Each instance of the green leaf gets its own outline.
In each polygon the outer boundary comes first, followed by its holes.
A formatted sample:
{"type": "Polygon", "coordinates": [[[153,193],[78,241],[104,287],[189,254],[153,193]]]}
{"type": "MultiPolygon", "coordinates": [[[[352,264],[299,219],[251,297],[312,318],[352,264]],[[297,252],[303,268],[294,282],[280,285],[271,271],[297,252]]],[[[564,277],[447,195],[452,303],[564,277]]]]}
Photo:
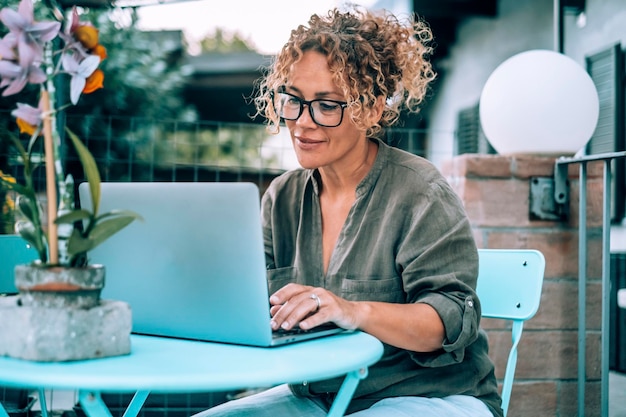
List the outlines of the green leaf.
{"type": "Polygon", "coordinates": [[[82,252],[87,252],[93,249],[110,237],[128,225],[137,218],[134,214],[127,216],[117,216],[113,218],[99,222],[91,231],[88,237],[83,236],[75,229],[68,242],[68,253],[73,256],[82,252]]]}
{"type": "Polygon", "coordinates": [[[72,257],[78,254],[86,252],[91,249],[91,245],[90,238],[83,236],[79,230],[75,228],[72,232],[71,236],[68,240],[68,244],[67,251],[68,249],[68,254],[72,257]]]}
{"type": "Polygon", "coordinates": [[[41,128],[38,128],[30,138],[28,144],[28,148],[27,146],[29,157],[34,152],[35,148],[35,146],[39,140],[41,132],[41,128]]]}
{"type": "MultiPolygon", "coordinates": [[[[32,175],[33,168],[31,166],[31,157],[32,151],[31,146],[33,143],[33,138],[30,142],[28,152],[24,147],[21,142],[18,136],[12,134],[8,134],[9,138],[15,147],[18,151],[21,159],[24,166],[24,173],[27,179],[32,175]]],[[[30,186],[33,184],[29,181],[28,184],[30,186]]],[[[17,191],[21,193],[23,191],[17,191]]]]}
{"type": "Polygon", "coordinates": [[[92,154],[76,135],[70,130],[66,128],[68,135],[72,141],[80,160],[86,177],[89,184],[90,193],[94,216],[98,213],[100,198],[100,183],[101,181],[98,169],[92,154]]]}
{"type": "Polygon", "coordinates": [[[36,203],[32,201],[32,199],[27,196],[23,194],[17,195],[16,205],[18,209],[30,222],[34,223],[36,218],[37,213],[35,211],[38,209],[36,203]]]}
{"type": "Polygon", "coordinates": [[[103,220],[108,217],[110,217],[127,216],[132,217],[137,220],[143,221],[143,217],[137,213],[133,211],[129,210],[124,210],[114,209],[97,217],[95,221],[99,222],[103,220]]]}
{"type": "Polygon", "coordinates": [[[42,263],[47,262],[47,250],[43,235],[40,229],[36,229],[32,222],[28,221],[20,220],[16,222],[15,227],[16,232],[37,250],[40,259],[42,263]]]}
{"type": "Polygon", "coordinates": [[[19,194],[24,194],[28,193],[28,189],[22,185],[17,183],[5,180],[4,178],[0,176],[0,188],[4,188],[4,189],[16,191],[19,194]]]}
{"type": "Polygon", "coordinates": [[[99,222],[92,230],[90,236],[94,243],[92,248],[98,245],[133,222],[137,218],[134,216],[123,215],[99,222]]]}
{"type": "Polygon", "coordinates": [[[92,214],[89,211],[82,209],[78,210],[74,210],[60,216],[56,218],[55,223],[58,224],[72,224],[78,221],[86,220],[92,218],[92,214]]]}
{"type": "Polygon", "coordinates": [[[23,161],[27,161],[29,160],[28,155],[26,151],[18,137],[10,133],[9,137],[14,146],[16,147],[23,161]]]}

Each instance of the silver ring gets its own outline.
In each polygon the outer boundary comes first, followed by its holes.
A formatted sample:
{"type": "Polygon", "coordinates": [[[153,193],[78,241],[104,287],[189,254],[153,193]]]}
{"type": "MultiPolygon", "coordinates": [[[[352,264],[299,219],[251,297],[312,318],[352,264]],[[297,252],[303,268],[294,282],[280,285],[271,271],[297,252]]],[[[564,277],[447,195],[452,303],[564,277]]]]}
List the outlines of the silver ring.
{"type": "Polygon", "coordinates": [[[310,296],[310,298],[316,302],[317,306],[315,311],[318,311],[321,307],[321,301],[318,295],[314,293],[313,292],[310,296]]]}

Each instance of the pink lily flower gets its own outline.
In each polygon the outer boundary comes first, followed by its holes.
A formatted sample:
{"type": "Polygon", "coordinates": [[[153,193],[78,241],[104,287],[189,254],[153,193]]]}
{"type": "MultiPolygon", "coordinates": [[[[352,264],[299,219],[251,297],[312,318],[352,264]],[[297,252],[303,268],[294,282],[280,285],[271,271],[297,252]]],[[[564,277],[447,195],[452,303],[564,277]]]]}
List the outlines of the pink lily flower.
{"type": "Polygon", "coordinates": [[[16,58],[15,50],[14,49],[17,43],[15,37],[10,33],[6,34],[0,41],[0,59],[7,60],[15,60],[16,58]]]}
{"type": "Polygon", "coordinates": [[[73,51],[79,54],[81,59],[85,58],[90,55],[90,52],[85,48],[81,42],[76,39],[75,34],[76,30],[83,26],[94,26],[89,22],[81,22],[76,6],[74,6],[68,20],[68,24],[65,25],[65,30],[58,35],[64,41],[67,50],[73,51]]]}
{"type": "Polygon", "coordinates": [[[11,61],[0,60],[0,75],[1,79],[0,84],[0,88],[7,87],[3,92],[1,96],[7,96],[15,94],[21,91],[28,82],[35,84],[40,84],[46,81],[46,75],[42,69],[35,65],[30,65],[26,67],[21,66],[11,61]]]}
{"type": "Polygon", "coordinates": [[[21,0],[17,11],[7,8],[0,9],[0,20],[14,35],[17,39],[18,57],[21,66],[26,67],[42,60],[44,43],[53,40],[59,32],[61,27],[61,23],[49,21],[36,22],[34,19],[34,10],[32,0],[21,0]]]}
{"type": "Polygon", "coordinates": [[[100,62],[100,57],[94,55],[90,55],[81,61],[79,62],[74,54],[65,53],[62,57],[62,65],[64,70],[71,75],[70,88],[70,100],[75,106],[86,84],[86,80],[97,68],[100,62]]]}
{"type": "Polygon", "coordinates": [[[83,59],[90,55],[88,51],[84,48],[80,42],[74,39],[72,35],[61,32],[59,36],[63,41],[65,45],[65,50],[71,52],[78,54],[80,57],[80,59],[83,59]]]}
{"type": "Polygon", "coordinates": [[[37,108],[27,104],[21,103],[17,103],[17,108],[11,112],[12,116],[23,120],[29,124],[36,127],[42,124],[43,118],[43,112],[41,108],[37,108]]]}

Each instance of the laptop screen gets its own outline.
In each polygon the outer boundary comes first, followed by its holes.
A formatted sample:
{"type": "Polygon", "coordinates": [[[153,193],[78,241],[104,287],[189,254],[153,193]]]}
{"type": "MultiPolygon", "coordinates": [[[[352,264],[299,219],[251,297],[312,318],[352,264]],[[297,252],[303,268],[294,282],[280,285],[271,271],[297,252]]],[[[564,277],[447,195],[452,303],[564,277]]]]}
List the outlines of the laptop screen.
{"type": "MultiPolygon", "coordinates": [[[[260,195],[256,185],[249,183],[102,183],[100,214],[115,209],[133,210],[142,216],[144,220],[134,222],[89,253],[90,262],[104,264],[106,268],[106,283],[101,297],[125,301],[130,304],[133,316],[133,332],[166,336],[257,345],[267,344],[271,337],[267,283],[260,214],[260,195]]],[[[80,202],[89,209],[88,187],[85,182],[79,186],[80,202]]]]}

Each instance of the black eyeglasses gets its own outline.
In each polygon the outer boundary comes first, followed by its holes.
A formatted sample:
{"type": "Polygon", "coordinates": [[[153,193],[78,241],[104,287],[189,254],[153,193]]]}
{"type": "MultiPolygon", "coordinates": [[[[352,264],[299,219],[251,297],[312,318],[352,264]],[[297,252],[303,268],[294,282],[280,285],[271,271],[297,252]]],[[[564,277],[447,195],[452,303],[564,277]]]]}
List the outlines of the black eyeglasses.
{"type": "Polygon", "coordinates": [[[284,92],[273,92],[273,103],[275,111],[282,119],[291,121],[296,120],[302,115],[305,105],[308,106],[310,115],[314,123],[323,127],[338,127],[342,122],[344,110],[347,106],[346,102],[324,99],[316,99],[308,101],[302,99],[294,95],[284,92]]]}

